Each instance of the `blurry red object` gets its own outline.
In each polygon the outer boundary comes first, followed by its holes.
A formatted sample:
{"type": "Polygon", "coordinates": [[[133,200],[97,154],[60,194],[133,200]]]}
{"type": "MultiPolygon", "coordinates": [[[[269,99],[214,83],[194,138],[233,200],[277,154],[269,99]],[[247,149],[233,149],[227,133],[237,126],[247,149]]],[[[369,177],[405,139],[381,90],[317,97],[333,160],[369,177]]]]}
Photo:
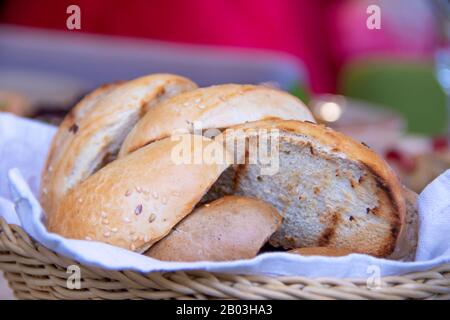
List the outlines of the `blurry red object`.
{"type": "Polygon", "coordinates": [[[437,137],[432,140],[432,147],[434,151],[439,152],[447,151],[449,148],[449,142],[447,137],[437,137]]]}
{"type": "Polygon", "coordinates": [[[86,0],[72,1],[63,0],[59,1],[43,0],[38,1],[11,0],[5,1],[2,22],[39,27],[66,30],[66,8],[72,4],[77,4],[81,10],[81,30],[76,32],[86,32],[139,37],[189,43],[234,46],[270,49],[291,53],[300,58],[306,65],[311,76],[310,81],[313,90],[323,92],[333,91],[335,77],[332,66],[328,64],[328,55],[325,25],[325,9],[331,0],[249,0],[245,1],[239,0],[158,0],[150,1],[138,0],[120,1],[102,0],[90,1],[86,0]]]}
{"type": "Polygon", "coordinates": [[[312,90],[318,93],[327,93],[335,91],[337,71],[349,59],[372,53],[400,53],[409,55],[428,54],[435,43],[436,38],[432,16],[425,4],[426,0],[289,0],[149,0],[98,0],[94,1],[48,0],[33,1],[25,0],[4,0],[0,15],[0,22],[10,23],[36,27],[66,30],[66,10],[69,5],[76,4],[81,8],[81,30],[76,32],[84,32],[139,37],[197,44],[207,44],[271,49],[290,53],[298,57],[306,65],[312,90]],[[378,2],[382,8],[382,30],[368,30],[366,26],[367,6],[378,2]]]}
{"type": "Polygon", "coordinates": [[[400,169],[405,172],[411,172],[414,170],[415,166],[414,160],[410,157],[395,149],[386,150],[385,157],[387,161],[395,165],[400,169]]]}

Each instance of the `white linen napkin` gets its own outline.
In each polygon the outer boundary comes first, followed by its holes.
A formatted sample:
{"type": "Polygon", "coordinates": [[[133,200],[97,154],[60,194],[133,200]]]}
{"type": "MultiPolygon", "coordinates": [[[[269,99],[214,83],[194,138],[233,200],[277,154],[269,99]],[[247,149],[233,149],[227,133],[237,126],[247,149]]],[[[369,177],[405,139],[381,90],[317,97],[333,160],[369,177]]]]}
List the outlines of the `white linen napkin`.
{"type": "Polygon", "coordinates": [[[66,239],[58,235],[47,232],[43,222],[44,214],[35,196],[38,184],[38,180],[54,128],[31,121],[0,113],[0,133],[9,132],[6,136],[0,134],[0,197],[0,215],[11,223],[20,223],[24,230],[37,241],[53,251],[87,265],[113,270],[133,270],[143,272],[187,270],[199,269],[209,271],[245,274],[296,275],[312,277],[365,278],[390,275],[397,275],[417,271],[423,271],[450,261],[450,170],[444,173],[426,188],[419,198],[420,233],[416,261],[412,262],[404,262],[375,258],[367,255],[353,254],[343,257],[306,257],[279,252],[262,254],[253,259],[227,262],[205,262],[185,263],[160,261],[120,248],[98,242],[66,239]],[[4,185],[9,182],[11,193],[5,192],[4,185]],[[10,142],[16,144],[12,150],[9,146],[10,142]],[[33,159],[25,162],[24,159],[33,159]]]}

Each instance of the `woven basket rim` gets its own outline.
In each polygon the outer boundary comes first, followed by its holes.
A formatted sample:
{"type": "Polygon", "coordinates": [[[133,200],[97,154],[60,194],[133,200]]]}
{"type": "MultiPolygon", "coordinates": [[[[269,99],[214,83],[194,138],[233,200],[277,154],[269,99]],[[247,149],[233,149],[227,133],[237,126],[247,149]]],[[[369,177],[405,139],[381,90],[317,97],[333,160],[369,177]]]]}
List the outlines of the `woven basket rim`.
{"type": "Polygon", "coordinates": [[[161,299],[169,298],[182,299],[334,299],[450,299],[450,262],[422,272],[416,272],[395,276],[380,277],[377,288],[369,286],[366,279],[292,276],[272,276],[214,273],[196,270],[171,272],[154,272],[146,274],[130,270],[113,271],[87,266],[61,256],[33,240],[20,226],[9,224],[0,217],[0,270],[5,271],[5,277],[17,298],[30,299],[161,299]],[[74,264],[80,266],[83,276],[83,290],[67,290],[67,266],[74,264]]]}

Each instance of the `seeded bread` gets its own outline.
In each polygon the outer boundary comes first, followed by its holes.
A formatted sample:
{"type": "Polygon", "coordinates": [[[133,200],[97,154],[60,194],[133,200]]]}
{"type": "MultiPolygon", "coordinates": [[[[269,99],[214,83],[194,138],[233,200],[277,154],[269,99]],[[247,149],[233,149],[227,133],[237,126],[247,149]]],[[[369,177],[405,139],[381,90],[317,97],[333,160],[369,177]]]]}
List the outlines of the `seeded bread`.
{"type": "Polygon", "coordinates": [[[193,210],[195,206],[227,166],[226,164],[186,164],[174,162],[172,151],[176,146],[183,147],[193,157],[198,150],[192,147],[195,143],[201,143],[205,148],[213,146],[219,150],[223,146],[205,137],[190,135],[179,141],[173,141],[169,138],[161,140],[143,148],[123,158],[113,161],[70,190],[61,200],[54,214],[48,217],[47,226],[50,232],[55,232],[67,238],[99,241],[140,252],[147,250],[150,246],[163,237],[182,219],[193,210]]]}
{"type": "Polygon", "coordinates": [[[223,173],[203,201],[208,201],[232,194],[252,197],[266,201],[275,207],[283,216],[283,223],[279,231],[271,237],[270,244],[288,249],[303,247],[329,247],[344,248],[357,252],[383,257],[392,253],[405,221],[405,206],[401,186],[392,170],[381,158],[366,146],[346,136],[321,125],[297,121],[272,120],[256,122],[233,127],[216,139],[226,141],[246,141],[247,146],[258,137],[260,130],[277,129],[279,137],[278,152],[279,169],[274,175],[261,175],[262,164],[249,164],[248,148],[244,153],[244,164],[232,166],[223,173]]]}
{"type": "Polygon", "coordinates": [[[225,261],[254,258],[263,245],[281,224],[281,216],[273,207],[259,200],[244,197],[228,196],[202,206],[197,209],[183,220],[172,230],[170,234],[158,242],[147,251],[146,255],[160,260],[171,261],[225,261]]]}
{"type": "Polygon", "coordinates": [[[188,79],[173,75],[163,74],[155,74],[119,84],[115,84],[99,88],[82,100],[66,118],[55,135],[43,174],[41,186],[41,203],[47,215],[51,215],[62,196],[69,190],[114,158],[127,134],[143,114],[153,107],[157,103],[181,92],[194,89],[196,85],[188,79]]]}
{"type": "Polygon", "coordinates": [[[177,131],[192,132],[195,124],[201,125],[201,129],[221,129],[247,122],[273,118],[315,121],[308,108],[297,98],[285,92],[264,86],[228,84],[198,89],[180,94],[158,105],[147,113],[138,123],[129,134],[123,144],[119,156],[127,154],[146,144],[171,135],[177,131]]]}

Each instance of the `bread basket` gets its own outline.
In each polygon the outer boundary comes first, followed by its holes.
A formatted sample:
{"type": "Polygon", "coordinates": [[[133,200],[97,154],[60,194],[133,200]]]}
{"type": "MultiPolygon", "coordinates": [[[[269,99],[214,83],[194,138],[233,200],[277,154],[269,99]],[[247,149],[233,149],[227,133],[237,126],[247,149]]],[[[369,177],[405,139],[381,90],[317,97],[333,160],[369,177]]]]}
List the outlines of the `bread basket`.
{"type": "MultiPolygon", "coordinates": [[[[378,207],[372,206],[361,200],[342,225],[349,226],[353,221],[373,223],[375,214],[381,215],[385,232],[369,241],[357,231],[346,239],[346,248],[360,249],[364,243],[364,253],[385,257],[395,244],[405,210],[401,186],[385,163],[365,145],[315,123],[307,107],[299,100],[283,92],[262,86],[226,85],[195,89],[196,85],[187,79],[172,75],[161,74],[142,77],[128,82],[100,87],[80,101],[62,123],[54,137],[42,175],[40,204],[47,217],[47,230],[69,239],[93,240],[140,252],[155,248],[170,237],[170,231],[176,225],[181,230],[188,219],[205,208],[217,212],[232,202],[220,188],[230,187],[230,183],[217,180],[231,163],[225,162],[202,163],[173,161],[173,149],[180,146],[171,134],[183,128],[189,132],[181,145],[191,152],[191,139],[201,140],[200,146],[212,146],[225,152],[224,142],[239,138],[247,142],[254,129],[279,129],[282,140],[278,142],[306,151],[296,153],[295,161],[301,161],[303,153],[308,163],[332,157],[365,163],[358,170],[358,178],[352,179],[326,160],[320,168],[337,181],[344,181],[357,200],[361,198],[358,190],[371,190],[378,207]],[[224,128],[231,125],[240,130],[231,130],[214,139],[191,133],[193,121],[202,120],[206,108],[207,128],[224,128]],[[194,205],[209,194],[215,200],[195,210],[194,205]],[[161,97],[167,98],[166,102],[160,102],[161,97]]],[[[40,244],[49,242],[33,240],[20,226],[8,224],[0,217],[0,267],[18,299],[433,299],[450,299],[450,263],[425,272],[377,279],[374,285],[366,277],[359,279],[315,278],[287,276],[280,277],[215,273],[202,271],[188,271],[141,273],[133,271],[114,271],[90,267],[59,255],[40,244]]],[[[300,196],[291,190],[300,178],[287,172],[278,177],[281,184],[265,179],[246,179],[252,175],[250,170],[236,170],[235,182],[252,182],[246,190],[283,190],[279,202],[289,195],[303,202],[305,193],[332,195],[335,191],[330,183],[320,188],[311,182],[300,196]]],[[[312,231],[310,238],[320,246],[329,242],[341,214],[337,209],[327,216],[329,226],[318,232],[313,219],[303,219],[302,228],[312,231]],[[306,223],[314,225],[310,230],[306,223]]],[[[291,248],[312,246],[302,244],[295,223],[279,227],[284,233],[277,245],[291,248]]],[[[282,221],[274,222],[275,214],[262,223],[266,227],[261,244],[247,255],[225,260],[253,258],[282,221]]],[[[333,197],[323,199],[312,196],[316,201],[338,205],[333,197]]],[[[291,214],[300,220],[299,210],[292,204],[291,214]]],[[[243,191],[243,195],[257,199],[266,197],[243,191]]],[[[261,214],[263,210],[252,201],[251,209],[261,214]]],[[[9,178],[20,180],[18,170],[9,174],[9,178]]],[[[245,212],[241,202],[235,212],[245,212]]],[[[212,235],[220,240],[222,230],[212,235]]],[[[193,261],[216,260],[201,257],[193,261]]],[[[259,236],[244,243],[259,241],[259,236]]],[[[244,227],[250,224],[239,222],[244,227]]],[[[242,195],[237,188],[235,194],[242,195]]]]}
{"type": "Polygon", "coordinates": [[[199,271],[142,274],[129,271],[110,271],[81,265],[74,261],[60,256],[31,239],[23,229],[16,225],[9,225],[0,217],[0,270],[4,271],[5,276],[16,298],[21,299],[450,299],[450,264],[444,264],[435,269],[398,276],[385,277],[381,279],[381,287],[374,289],[368,287],[365,279],[310,278],[297,276],[272,277],[266,276],[218,274],[199,271]],[[68,265],[77,265],[81,268],[82,281],[80,289],[67,289],[67,280],[70,275],[67,271],[68,265]]]}

